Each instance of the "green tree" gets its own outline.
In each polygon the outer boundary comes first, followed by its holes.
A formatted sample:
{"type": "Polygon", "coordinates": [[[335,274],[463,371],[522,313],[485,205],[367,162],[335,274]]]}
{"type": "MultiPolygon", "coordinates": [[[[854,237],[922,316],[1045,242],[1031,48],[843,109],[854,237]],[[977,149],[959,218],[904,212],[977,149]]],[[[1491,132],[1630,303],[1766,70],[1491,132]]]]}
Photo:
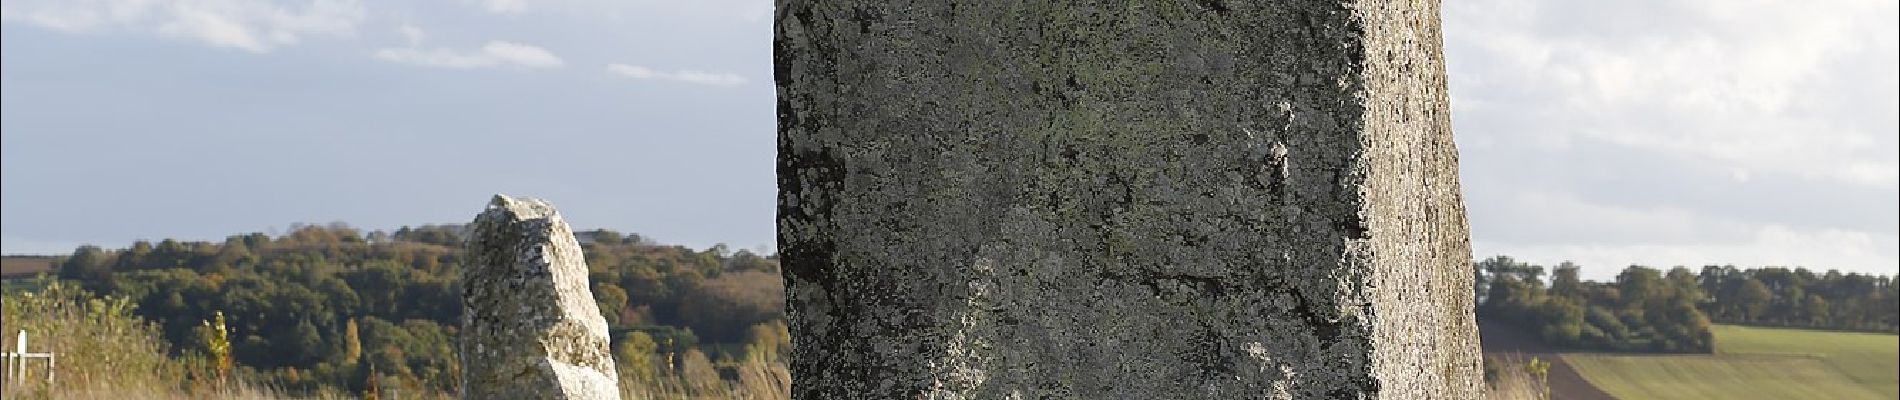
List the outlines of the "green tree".
{"type": "Polygon", "coordinates": [[[1667,283],[1663,280],[1661,272],[1655,269],[1641,266],[1630,266],[1618,275],[1616,279],[1618,290],[1622,297],[1624,310],[1642,313],[1652,308],[1651,303],[1666,298],[1667,283]]]}
{"type": "Polygon", "coordinates": [[[596,283],[592,291],[597,302],[599,310],[610,326],[618,326],[622,324],[621,318],[628,306],[629,297],[626,291],[615,285],[607,283],[596,283]]]}
{"type": "Polygon", "coordinates": [[[288,329],[278,331],[276,337],[272,338],[272,345],[276,348],[275,354],[284,365],[299,366],[304,366],[314,362],[320,354],[318,352],[322,350],[322,339],[315,326],[306,318],[288,329]]]}
{"type": "Polygon", "coordinates": [[[615,346],[614,354],[619,362],[617,367],[623,377],[631,382],[651,382],[656,375],[658,361],[655,354],[659,346],[647,333],[635,331],[624,334],[615,346]]]}
{"type": "Polygon", "coordinates": [[[71,257],[67,258],[59,268],[59,277],[63,279],[75,280],[88,283],[99,282],[104,282],[110,279],[115,262],[115,257],[96,246],[86,245],[77,248],[71,257]]]}
{"type": "Polygon", "coordinates": [[[1774,298],[1774,293],[1763,283],[1752,276],[1743,281],[1733,300],[1734,304],[1741,312],[1741,317],[1744,321],[1753,322],[1759,321],[1759,319],[1768,308],[1774,298]]]}
{"type": "Polygon", "coordinates": [[[1823,296],[1813,293],[1809,293],[1806,299],[1801,302],[1803,323],[1813,326],[1825,326],[1829,321],[1829,303],[1823,296]]]}
{"type": "Polygon", "coordinates": [[[1579,276],[1580,266],[1567,261],[1560,264],[1552,270],[1552,279],[1550,290],[1551,295],[1555,297],[1582,301],[1584,293],[1584,286],[1579,276]]]}
{"type": "Polygon", "coordinates": [[[691,295],[682,300],[678,313],[684,323],[702,337],[710,341],[731,343],[746,340],[750,329],[753,325],[783,318],[784,298],[782,283],[778,275],[755,271],[747,271],[724,274],[717,278],[705,280],[691,295]]]}

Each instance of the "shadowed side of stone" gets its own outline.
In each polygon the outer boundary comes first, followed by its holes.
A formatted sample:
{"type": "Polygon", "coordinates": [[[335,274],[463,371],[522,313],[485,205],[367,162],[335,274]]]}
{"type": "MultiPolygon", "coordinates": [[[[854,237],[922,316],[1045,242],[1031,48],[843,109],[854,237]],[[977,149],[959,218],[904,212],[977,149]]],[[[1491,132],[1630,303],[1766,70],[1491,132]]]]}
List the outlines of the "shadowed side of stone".
{"type": "Polygon", "coordinates": [[[1467,234],[1451,135],[1436,0],[1033,2],[977,0],[779,0],[774,43],[778,107],[778,235],[794,343],[793,390],[795,398],[1088,399],[1318,398],[1443,399],[1476,398],[1481,378],[1471,296],[1467,234]]]}
{"type": "Polygon", "coordinates": [[[587,269],[580,247],[571,230],[551,205],[541,200],[497,195],[470,226],[462,277],[464,310],[459,347],[463,369],[463,399],[619,399],[616,373],[609,347],[608,327],[587,285],[587,269]]]}

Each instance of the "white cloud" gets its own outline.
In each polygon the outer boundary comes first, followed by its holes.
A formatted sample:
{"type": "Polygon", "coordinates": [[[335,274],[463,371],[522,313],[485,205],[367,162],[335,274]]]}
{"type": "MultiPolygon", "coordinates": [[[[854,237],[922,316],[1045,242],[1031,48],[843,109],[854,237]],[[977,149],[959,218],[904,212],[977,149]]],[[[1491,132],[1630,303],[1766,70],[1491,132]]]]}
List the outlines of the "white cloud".
{"type": "Polygon", "coordinates": [[[742,85],[748,81],[744,77],[730,73],[718,73],[693,70],[680,70],[672,72],[662,72],[641,66],[615,63],[607,66],[606,71],[616,76],[634,79],[655,79],[704,85],[729,87],[742,85]]]}
{"type": "Polygon", "coordinates": [[[708,85],[721,86],[735,86],[740,85],[746,82],[744,78],[735,74],[727,73],[715,73],[690,70],[681,70],[672,74],[672,79],[684,82],[708,85]]]}
{"type": "Polygon", "coordinates": [[[1599,2],[1476,0],[1446,3],[1445,24],[1455,100],[1462,117],[1509,130],[1508,134],[1594,139],[1639,149],[1672,154],[1685,162],[1710,163],[1726,169],[1794,175],[1855,185],[1890,188],[1900,185],[1900,158],[1895,151],[1900,123],[1900,42],[1895,39],[1900,2],[1871,0],[1819,0],[1811,2],[1740,2],[1705,0],[1608,0],[1599,2]]]}
{"type": "Polygon", "coordinates": [[[1444,3],[1445,48],[1475,256],[1505,254],[1545,264],[1574,259],[1604,277],[1629,264],[1661,266],[1731,263],[1744,266],[1786,265],[1892,274],[1900,267],[1900,232],[1892,204],[1900,192],[1900,4],[1889,0],[1818,0],[1806,2],[1704,0],[1473,0],[1444,3]]]}
{"type": "Polygon", "coordinates": [[[666,30],[708,23],[723,24],[738,22],[749,24],[769,23],[774,9],[773,0],[718,0],[662,1],[639,0],[633,1],[565,0],[457,0],[462,4],[493,14],[510,15],[526,13],[530,11],[543,14],[603,18],[616,22],[628,17],[636,15],[668,21],[666,30]]]}
{"type": "Polygon", "coordinates": [[[355,0],[270,1],[258,0],[18,0],[0,4],[0,21],[25,24],[70,33],[132,32],[193,40],[210,45],[263,53],[282,46],[296,44],[305,35],[351,36],[366,17],[364,6],[355,0]]]}
{"type": "Polygon", "coordinates": [[[385,48],[377,51],[374,55],[377,59],[403,64],[436,67],[463,69],[510,66],[525,68],[552,68],[564,65],[564,61],[547,50],[536,46],[500,41],[490,41],[478,51],[468,52],[444,48],[422,49],[413,47],[399,48],[385,48]]]}
{"type": "Polygon", "coordinates": [[[415,26],[404,24],[398,28],[398,32],[409,46],[413,47],[421,45],[426,38],[426,33],[420,28],[415,26]]]}
{"type": "Polygon", "coordinates": [[[508,63],[530,67],[557,67],[565,64],[562,60],[546,50],[537,46],[525,45],[507,42],[491,41],[483,47],[483,53],[508,63]]]}
{"type": "Polygon", "coordinates": [[[608,72],[629,78],[640,79],[650,79],[656,76],[655,72],[645,67],[622,64],[611,64],[606,67],[608,72]]]}
{"type": "Polygon", "coordinates": [[[1510,232],[1474,231],[1473,254],[1477,259],[1503,254],[1547,266],[1569,260],[1584,266],[1587,277],[1606,280],[1625,267],[1635,264],[1658,267],[1734,264],[1743,267],[1778,266],[1801,266],[1819,270],[1831,269],[1893,275],[1900,272],[1900,237],[1893,233],[1820,226],[1793,226],[1779,223],[1753,222],[1696,210],[1669,207],[1635,208],[1596,203],[1570,196],[1534,191],[1519,194],[1512,204],[1491,212],[1490,216],[1517,219],[1510,232]]]}
{"type": "Polygon", "coordinates": [[[1476,232],[1495,241],[1512,243],[1589,242],[1620,244],[1690,244],[1708,240],[1730,240],[1753,228],[1747,224],[1725,218],[1718,218],[1682,206],[1661,206],[1641,207],[1606,204],[1563,193],[1525,188],[1512,194],[1510,198],[1472,216],[1476,232]]]}
{"type": "Polygon", "coordinates": [[[1483,258],[1500,254],[1547,266],[1571,260],[1583,266],[1587,278],[1605,281],[1630,264],[1665,268],[1677,266],[1696,268],[1706,265],[1735,265],[1739,267],[1779,266],[1893,275],[1900,272],[1900,259],[1896,259],[1894,245],[1900,236],[1871,232],[1831,229],[1801,229],[1777,225],[1763,225],[1752,228],[1743,239],[1683,244],[1606,244],[1599,243],[1515,244],[1477,240],[1473,241],[1474,257],[1483,258]]]}
{"type": "Polygon", "coordinates": [[[486,0],[484,3],[485,8],[490,12],[500,14],[518,14],[526,11],[526,0],[486,0]]]}

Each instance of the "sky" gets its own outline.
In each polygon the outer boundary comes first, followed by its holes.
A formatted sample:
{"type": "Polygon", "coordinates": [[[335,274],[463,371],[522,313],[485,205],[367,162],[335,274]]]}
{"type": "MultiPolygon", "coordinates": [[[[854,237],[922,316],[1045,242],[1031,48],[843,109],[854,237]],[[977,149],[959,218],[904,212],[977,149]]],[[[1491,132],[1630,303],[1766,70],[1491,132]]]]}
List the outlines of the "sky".
{"type": "MultiPolygon", "coordinates": [[[[767,0],[0,0],[0,254],[65,254],[81,243],[121,248],[138,239],[213,240],[248,232],[282,233],[293,224],[343,222],[369,230],[470,220],[494,192],[547,198],[579,229],[607,228],[700,248],[718,244],[769,252],[774,240],[774,92],[771,75],[771,2],[767,0]]],[[[1503,254],[1545,265],[1575,260],[1586,278],[1607,279],[1624,266],[1775,265],[1893,274],[1900,271],[1900,53],[1900,11],[1892,0],[1458,0],[1444,3],[1443,19],[1454,119],[1475,258],[1503,254]]]]}

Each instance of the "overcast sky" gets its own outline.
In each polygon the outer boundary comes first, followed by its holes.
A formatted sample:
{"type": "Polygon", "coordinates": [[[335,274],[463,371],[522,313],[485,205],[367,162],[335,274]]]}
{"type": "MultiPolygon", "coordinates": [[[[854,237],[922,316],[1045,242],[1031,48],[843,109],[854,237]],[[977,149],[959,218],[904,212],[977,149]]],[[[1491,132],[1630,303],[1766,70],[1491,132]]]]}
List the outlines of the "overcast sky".
{"type": "MultiPolygon", "coordinates": [[[[467,221],[497,192],[549,198],[579,228],[605,227],[696,247],[768,248],[773,241],[774,135],[769,0],[710,1],[2,0],[0,12],[0,253],[65,254],[82,242],[120,248],[139,238],[214,240],[242,232],[281,232],[291,224],[342,221],[368,229],[467,221]]],[[[1900,266],[1900,155],[1899,13],[1893,0],[1458,0],[1445,2],[1444,19],[1456,130],[1477,258],[1503,253],[1546,265],[1573,259],[1599,280],[1625,265],[1794,265],[1894,274],[1900,266]]]]}

